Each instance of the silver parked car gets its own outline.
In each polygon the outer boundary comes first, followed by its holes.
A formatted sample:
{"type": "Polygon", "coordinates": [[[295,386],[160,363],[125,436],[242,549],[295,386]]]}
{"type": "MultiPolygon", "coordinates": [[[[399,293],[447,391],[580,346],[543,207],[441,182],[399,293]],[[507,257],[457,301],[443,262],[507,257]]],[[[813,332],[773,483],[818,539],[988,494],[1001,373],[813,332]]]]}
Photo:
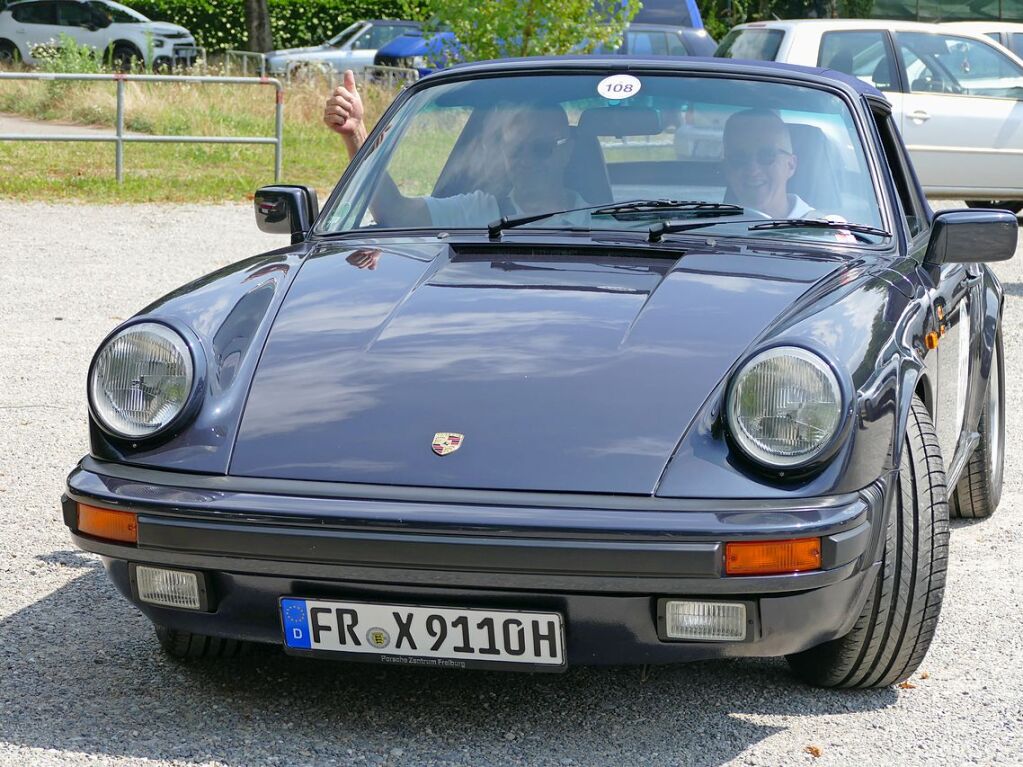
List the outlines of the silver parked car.
{"type": "Polygon", "coordinates": [[[895,117],[925,191],[929,197],[967,200],[969,205],[1023,210],[1023,128],[1019,118],[1023,107],[1023,60],[985,36],[934,24],[881,20],[798,20],[751,23],[737,26],[723,39],[715,55],[732,58],[769,60],[827,68],[850,74],[882,91],[893,105],[895,117]]]}
{"type": "Polygon", "coordinates": [[[337,35],[321,45],[272,51],[266,55],[266,66],[268,71],[274,74],[293,75],[306,67],[325,71],[330,68],[339,73],[349,68],[358,73],[373,64],[377,49],[399,36],[421,28],[420,23],[411,21],[374,19],[354,23],[337,35]]]}

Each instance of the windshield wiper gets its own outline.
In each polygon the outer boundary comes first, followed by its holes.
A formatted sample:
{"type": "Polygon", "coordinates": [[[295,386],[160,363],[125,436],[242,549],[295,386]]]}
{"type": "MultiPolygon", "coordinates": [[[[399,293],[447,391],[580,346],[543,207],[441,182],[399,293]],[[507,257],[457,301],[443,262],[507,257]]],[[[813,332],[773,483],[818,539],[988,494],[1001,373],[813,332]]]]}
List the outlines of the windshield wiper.
{"type": "Polygon", "coordinates": [[[684,201],[665,199],[639,199],[618,203],[610,203],[511,217],[504,217],[487,225],[489,239],[498,239],[501,231],[559,215],[577,212],[592,211],[593,215],[615,215],[623,213],[641,213],[659,211],[683,211],[717,216],[724,215],[741,215],[744,211],[742,207],[735,205],[702,201],[684,201]]]}
{"type": "Polygon", "coordinates": [[[503,217],[487,225],[490,240],[499,239],[501,231],[563,214],[593,210],[607,204],[579,207],[534,214],[511,217],[503,217]]]}
{"type": "Polygon", "coordinates": [[[843,230],[852,234],[861,242],[870,243],[870,239],[862,235],[872,235],[882,237],[892,237],[891,233],[885,230],[867,225],[823,219],[779,219],[747,227],[749,231],[791,228],[823,228],[839,230],[843,230]]]}
{"type": "MultiPolygon", "coordinates": [[[[648,230],[648,242],[653,243],[660,242],[664,235],[720,225],[722,223],[717,216],[712,220],[691,221],[685,222],[666,221],[651,226],[648,230]]],[[[749,223],[741,220],[739,221],[730,221],[727,223],[749,223]]]]}
{"type": "Polygon", "coordinates": [[[744,209],[740,206],[726,203],[719,203],[695,200],[649,199],[642,199],[605,206],[593,211],[593,215],[610,215],[617,218],[621,214],[635,213],[670,212],[690,212],[698,214],[706,213],[712,215],[740,215],[744,213],[744,209]]]}

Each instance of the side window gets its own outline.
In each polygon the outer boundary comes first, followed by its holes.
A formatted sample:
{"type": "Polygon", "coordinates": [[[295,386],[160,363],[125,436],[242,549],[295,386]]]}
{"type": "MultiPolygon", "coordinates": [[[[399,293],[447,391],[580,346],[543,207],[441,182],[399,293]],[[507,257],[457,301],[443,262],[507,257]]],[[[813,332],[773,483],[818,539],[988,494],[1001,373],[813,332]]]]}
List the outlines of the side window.
{"type": "Polygon", "coordinates": [[[362,50],[371,49],[371,39],[370,28],[366,28],[351,39],[348,47],[352,50],[362,50]]]}
{"type": "Polygon", "coordinates": [[[904,148],[890,114],[881,118],[875,115],[878,131],[880,135],[886,159],[892,174],[895,186],[905,215],[911,239],[926,229],[928,223],[925,203],[918,193],[916,185],[911,180],[910,168],[904,148]]]}
{"type": "Polygon", "coordinates": [[[635,55],[667,55],[668,51],[666,35],[662,32],[644,32],[631,32],[627,33],[627,42],[629,53],[635,55]]]}
{"type": "Polygon", "coordinates": [[[1018,56],[1023,56],[1023,33],[1012,33],[1009,37],[1009,46],[1013,53],[1014,53],[1018,56]]]}
{"type": "Polygon", "coordinates": [[[782,30],[776,29],[753,28],[731,29],[722,41],[715,52],[715,57],[773,61],[776,58],[785,34],[782,30]]]}
{"type": "Polygon", "coordinates": [[[1009,97],[1019,78],[1023,77],[1023,69],[995,46],[966,38],[913,32],[898,34],[899,48],[905,62],[911,91],[997,97],[1009,97]]]}
{"type": "Polygon", "coordinates": [[[676,33],[672,33],[667,35],[668,54],[672,56],[685,56],[689,54],[682,39],[681,36],[676,33]]]}
{"type": "Polygon", "coordinates": [[[61,2],[57,4],[58,18],[58,23],[60,26],[73,27],[83,27],[94,22],[94,18],[91,11],[87,5],[75,2],[61,2]]]}
{"type": "Polygon", "coordinates": [[[390,25],[374,25],[371,29],[369,34],[368,47],[372,49],[379,49],[396,37],[403,33],[404,28],[390,25]]]}
{"type": "Polygon", "coordinates": [[[896,70],[893,63],[885,31],[849,31],[827,32],[822,37],[818,61],[819,66],[850,74],[881,90],[893,90],[897,88],[896,70]]]}
{"type": "Polygon", "coordinates": [[[54,25],[57,23],[56,14],[56,3],[48,2],[17,6],[13,11],[14,20],[22,23],[33,24],[54,25]]]}

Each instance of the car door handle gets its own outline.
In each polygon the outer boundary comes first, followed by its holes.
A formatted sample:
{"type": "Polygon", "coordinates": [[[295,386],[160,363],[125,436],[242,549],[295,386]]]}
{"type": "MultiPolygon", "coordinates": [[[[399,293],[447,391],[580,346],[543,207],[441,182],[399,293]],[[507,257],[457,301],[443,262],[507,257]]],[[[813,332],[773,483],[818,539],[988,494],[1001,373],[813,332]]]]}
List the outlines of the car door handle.
{"type": "Polygon", "coordinates": [[[910,119],[920,122],[925,122],[931,118],[930,114],[923,110],[917,110],[909,114],[910,119]]]}

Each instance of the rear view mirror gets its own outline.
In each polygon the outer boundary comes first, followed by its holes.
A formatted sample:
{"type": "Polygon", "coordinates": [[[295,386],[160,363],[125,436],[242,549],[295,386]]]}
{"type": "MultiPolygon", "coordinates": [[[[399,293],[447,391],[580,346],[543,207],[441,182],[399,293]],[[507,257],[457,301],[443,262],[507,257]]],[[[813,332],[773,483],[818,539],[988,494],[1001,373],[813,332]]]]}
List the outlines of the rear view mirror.
{"type": "Polygon", "coordinates": [[[1016,249],[1018,224],[1015,214],[1008,211],[992,210],[947,210],[936,213],[932,222],[932,228],[925,261],[930,264],[957,263],[974,263],[999,261],[1011,259],[1016,249]]]}
{"type": "Polygon", "coordinates": [[[276,234],[290,234],[292,243],[301,242],[310,230],[318,214],[318,204],[316,192],[310,187],[299,185],[274,185],[260,188],[255,194],[254,207],[257,225],[261,231],[276,234]]]}
{"type": "Polygon", "coordinates": [[[599,107],[587,109],[581,113],[578,123],[578,131],[597,136],[612,136],[616,137],[657,135],[663,131],[660,115],[656,109],[626,106],[614,106],[612,107],[599,107]]]}

